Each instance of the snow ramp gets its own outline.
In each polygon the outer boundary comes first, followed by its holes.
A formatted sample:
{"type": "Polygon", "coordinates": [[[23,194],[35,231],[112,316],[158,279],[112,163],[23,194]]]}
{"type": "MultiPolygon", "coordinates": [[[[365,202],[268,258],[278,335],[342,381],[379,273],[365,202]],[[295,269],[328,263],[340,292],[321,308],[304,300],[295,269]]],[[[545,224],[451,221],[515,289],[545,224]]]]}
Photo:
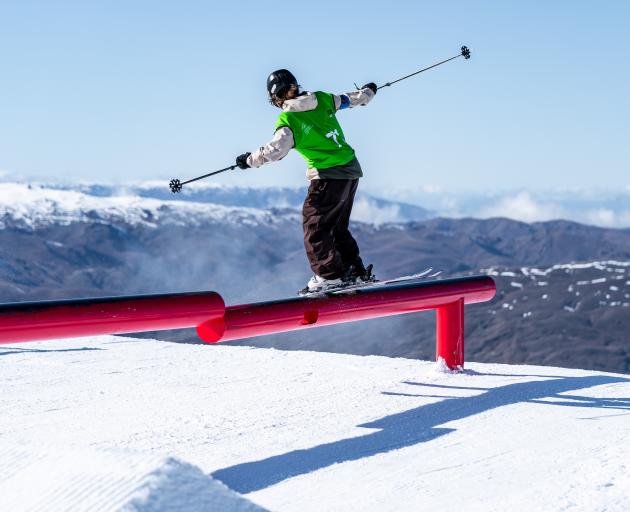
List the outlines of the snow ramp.
{"type": "Polygon", "coordinates": [[[251,512],[266,510],[249,501],[211,477],[204,474],[199,468],[172,457],[111,450],[65,449],[37,446],[0,444],[0,510],[61,512],[72,511],[107,512],[111,511],[146,512],[177,511],[185,512],[202,511],[251,512]]]}

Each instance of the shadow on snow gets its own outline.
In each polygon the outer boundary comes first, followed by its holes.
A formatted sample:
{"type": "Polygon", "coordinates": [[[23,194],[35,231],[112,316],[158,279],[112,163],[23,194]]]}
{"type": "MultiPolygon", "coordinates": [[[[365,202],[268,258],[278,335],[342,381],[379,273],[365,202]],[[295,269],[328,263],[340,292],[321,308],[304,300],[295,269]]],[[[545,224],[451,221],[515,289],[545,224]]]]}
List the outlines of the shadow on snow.
{"type": "MultiPolygon", "coordinates": [[[[256,461],[239,464],[215,471],[211,476],[218,479],[237,492],[248,493],[261,490],[293,477],[321,469],[339,463],[353,461],[432,440],[456,430],[437,426],[449,422],[466,418],[503,406],[526,402],[554,405],[624,409],[630,409],[630,399],[612,399],[559,395],[568,391],[619,382],[630,382],[629,378],[601,375],[593,376],[556,378],[549,380],[518,383],[487,389],[484,393],[466,397],[454,397],[394,414],[358,426],[378,430],[362,436],[349,438],[304,449],[298,450],[256,461]],[[546,398],[568,400],[560,403],[541,401],[546,398]]],[[[473,390],[481,388],[467,388],[473,390]]]]}

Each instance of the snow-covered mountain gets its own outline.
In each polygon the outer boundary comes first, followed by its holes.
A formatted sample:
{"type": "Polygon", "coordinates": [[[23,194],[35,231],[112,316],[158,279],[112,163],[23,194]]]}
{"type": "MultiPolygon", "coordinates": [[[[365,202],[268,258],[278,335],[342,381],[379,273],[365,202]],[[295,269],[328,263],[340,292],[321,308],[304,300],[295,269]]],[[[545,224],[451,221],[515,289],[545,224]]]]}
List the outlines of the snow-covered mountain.
{"type": "Polygon", "coordinates": [[[0,510],[96,510],[173,511],[231,510],[318,511],[326,510],[399,511],[434,510],[460,512],[576,510],[622,512],[630,510],[630,421],[630,378],[622,375],[548,367],[468,363],[463,374],[444,372],[433,363],[415,360],[222,346],[190,345],[115,337],[100,337],[0,346],[0,372],[3,392],[0,396],[0,510]]]}
{"type": "MultiPolygon", "coordinates": [[[[377,189],[360,187],[354,209],[354,220],[374,224],[420,221],[435,217],[484,219],[500,217],[529,223],[562,220],[566,220],[589,225],[612,228],[630,228],[630,187],[617,190],[583,190],[575,189],[539,191],[535,190],[513,190],[480,192],[449,190],[434,186],[394,188],[389,184],[384,184],[377,189]]],[[[122,184],[92,183],[65,184],[55,183],[38,184],[31,187],[79,192],[96,197],[140,197],[170,201],[174,200],[199,203],[207,203],[248,208],[300,210],[305,194],[305,187],[240,187],[208,182],[196,182],[185,187],[176,197],[169,190],[165,180],[122,184]]],[[[4,182],[0,181],[0,197],[4,182]]]]}
{"type": "Polygon", "coordinates": [[[103,193],[101,187],[87,191],[37,185],[30,185],[14,183],[0,183],[0,228],[18,226],[23,229],[33,229],[53,225],[67,225],[74,223],[94,222],[103,224],[121,222],[131,226],[138,225],[153,227],[164,225],[187,226],[210,222],[217,222],[235,224],[269,224],[274,222],[273,210],[242,206],[231,206],[203,201],[179,201],[180,196],[171,197],[166,200],[138,195],[129,190],[124,194],[115,194],[113,190],[103,193]]]}
{"type": "MultiPolygon", "coordinates": [[[[301,210],[306,192],[306,188],[284,188],[280,187],[252,188],[237,187],[212,183],[195,183],[185,186],[181,192],[175,195],[169,189],[166,182],[151,181],[121,185],[86,183],[73,186],[56,184],[36,185],[44,190],[54,189],[62,191],[74,191],[98,198],[133,197],[170,201],[197,203],[201,204],[206,203],[231,207],[254,208],[267,210],[286,209],[301,210]]],[[[359,191],[356,198],[353,218],[357,221],[378,224],[389,222],[406,222],[423,220],[435,215],[424,208],[402,202],[382,199],[359,191]]],[[[0,194],[3,188],[0,182],[0,194]]]]}

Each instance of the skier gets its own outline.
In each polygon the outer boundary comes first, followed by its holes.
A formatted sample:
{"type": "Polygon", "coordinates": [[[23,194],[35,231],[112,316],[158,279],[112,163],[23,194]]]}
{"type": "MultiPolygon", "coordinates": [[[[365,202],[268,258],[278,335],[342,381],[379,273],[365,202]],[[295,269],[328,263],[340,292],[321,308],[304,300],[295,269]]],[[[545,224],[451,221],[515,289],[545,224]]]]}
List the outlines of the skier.
{"type": "Polygon", "coordinates": [[[286,69],[280,69],[270,74],[267,80],[267,89],[270,103],[282,110],[277,121],[275,134],[270,142],[251,153],[244,153],[236,158],[236,163],[240,169],[255,168],[282,159],[293,148],[303,155],[308,165],[306,174],[310,184],[303,208],[304,243],[310,266],[314,274],[300,294],[323,291],[372,280],[371,265],[366,268],[359,254],[359,248],[349,229],[349,220],[359,179],[363,174],[353,148],[347,143],[336,116],[337,111],[366,104],[376,95],[377,87],[374,83],[365,84],[360,90],[339,95],[319,91],[315,92],[302,91],[294,75],[286,69]]]}

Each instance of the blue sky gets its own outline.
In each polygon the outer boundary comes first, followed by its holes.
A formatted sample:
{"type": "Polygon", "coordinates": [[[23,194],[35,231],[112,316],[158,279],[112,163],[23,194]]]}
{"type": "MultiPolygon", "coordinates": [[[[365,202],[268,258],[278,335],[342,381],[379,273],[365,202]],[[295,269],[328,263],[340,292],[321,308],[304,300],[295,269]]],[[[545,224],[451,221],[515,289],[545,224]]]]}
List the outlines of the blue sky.
{"type": "MultiPolygon", "coordinates": [[[[544,1],[520,2],[253,2],[152,1],[64,2],[0,1],[0,170],[6,179],[17,175],[36,179],[124,181],[191,177],[230,164],[236,155],[255,148],[270,138],[278,111],[266,102],[265,80],[269,72],[282,66],[292,70],[306,90],[352,91],[354,82],[385,82],[458,53],[460,45],[467,44],[474,54],[469,61],[459,59],[380,92],[370,106],[338,114],[348,140],[355,148],[366,175],[364,182],[369,189],[416,188],[428,185],[461,190],[576,188],[624,188],[630,185],[629,137],[630,3],[625,1],[594,2],[544,1]]],[[[304,163],[296,152],[278,164],[251,171],[223,174],[216,181],[238,185],[304,185],[304,163]]]]}

